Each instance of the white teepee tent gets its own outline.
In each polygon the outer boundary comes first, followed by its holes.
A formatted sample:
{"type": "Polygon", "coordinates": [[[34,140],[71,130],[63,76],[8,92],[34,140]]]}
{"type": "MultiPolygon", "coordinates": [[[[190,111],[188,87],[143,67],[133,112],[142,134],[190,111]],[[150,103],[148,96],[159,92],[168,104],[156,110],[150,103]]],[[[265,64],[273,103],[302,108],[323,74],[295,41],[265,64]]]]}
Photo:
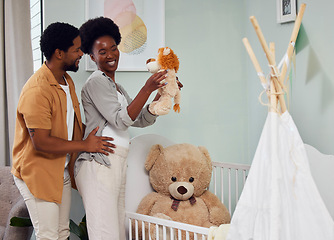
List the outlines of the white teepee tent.
{"type": "Polygon", "coordinates": [[[302,3],[294,28],[283,66],[280,71],[276,67],[273,43],[269,50],[255,18],[250,17],[271,67],[270,85],[268,84],[251,48],[246,38],[244,43],[262,82],[268,93],[270,108],[245,186],[233,215],[227,240],[334,240],[334,222],[322,200],[312,177],[304,145],[292,118],[286,109],[284,98],[282,91],[285,87],[283,83],[285,78],[288,62],[291,57],[305,7],[302,3]]]}

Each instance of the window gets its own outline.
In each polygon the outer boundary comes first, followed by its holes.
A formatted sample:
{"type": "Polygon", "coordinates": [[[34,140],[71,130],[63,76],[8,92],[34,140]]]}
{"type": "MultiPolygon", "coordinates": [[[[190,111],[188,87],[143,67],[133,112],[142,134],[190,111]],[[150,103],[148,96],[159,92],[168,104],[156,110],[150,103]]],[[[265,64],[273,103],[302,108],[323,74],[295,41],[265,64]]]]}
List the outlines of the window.
{"type": "Polygon", "coordinates": [[[42,53],[40,49],[40,39],[42,32],[42,0],[30,0],[30,8],[31,28],[31,33],[32,49],[34,65],[34,72],[40,68],[43,63],[43,57],[42,53]]]}

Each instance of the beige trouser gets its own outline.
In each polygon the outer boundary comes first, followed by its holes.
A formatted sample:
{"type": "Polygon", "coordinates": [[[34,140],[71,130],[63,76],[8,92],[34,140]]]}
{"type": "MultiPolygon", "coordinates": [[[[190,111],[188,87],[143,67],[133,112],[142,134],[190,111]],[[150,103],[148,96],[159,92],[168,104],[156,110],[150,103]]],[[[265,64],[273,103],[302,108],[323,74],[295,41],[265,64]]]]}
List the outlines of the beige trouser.
{"type": "Polygon", "coordinates": [[[24,181],[14,176],[14,180],[27,206],[29,213],[35,232],[36,240],[65,240],[70,236],[69,227],[69,217],[71,201],[71,182],[69,177],[64,180],[64,184],[62,196],[62,200],[61,204],[50,202],[35,198],[31,193],[28,188],[24,181]]]}
{"type": "Polygon", "coordinates": [[[119,146],[115,149],[115,153],[108,156],[111,163],[110,168],[100,164],[95,161],[84,161],[75,179],[78,190],[82,197],[86,213],[86,217],[89,239],[92,240],[125,240],[125,195],[126,173],[127,166],[126,159],[128,150],[119,146]]]}

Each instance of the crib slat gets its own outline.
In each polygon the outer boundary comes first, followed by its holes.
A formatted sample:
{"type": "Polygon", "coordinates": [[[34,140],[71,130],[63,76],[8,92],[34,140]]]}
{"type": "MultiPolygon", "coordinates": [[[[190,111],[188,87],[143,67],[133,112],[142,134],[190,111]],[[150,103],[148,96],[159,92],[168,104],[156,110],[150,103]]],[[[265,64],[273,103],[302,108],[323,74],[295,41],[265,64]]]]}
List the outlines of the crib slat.
{"type": "Polygon", "coordinates": [[[178,230],[178,240],[182,240],[181,230],[178,230]]]}
{"type": "Polygon", "coordinates": [[[130,217],[129,220],[129,239],[132,239],[132,222],[130,217]]]}
{"type": "Polygon", "coordinates": [[[186,240],[190,240],[189,231],[186,231],[186,240]]]}
{"type": "Polygon", "coordinates": [[[174,228],[170,228],[170,240],[174,240],[174,228]]]}
{"type": "Polygon", "coordinates": [[[217,184],[216,177],[217,173],[216,175],[217,167],[213,167],[213,175],[214,189],[214,194],[217,195],[217,184]]]}
{"type": "MultiPolygon", "coordinates": [[[[221,202],[224,203],[224,168],[220,168],[220,177],[221,193],[221,202]]],[[[217,181],[216,178],[215,181],[217,181]]],[[[215,195],[217,195],[216,193],[215,195]]]]}
{"type": "Polygon", "coordinates": [[[142,221],[142,239],[145,239],[145,223],[146,222],[142,221]]]}
{"type": "Polygon", "coordinates": [[[138,225],[138,220],[135,220],[135,229],[136,235],[135,233],[136,237],[136,240],[139,240],[138,225]]]}
{"type": "Polygon", "coordinates": [[[167,237],[166,226],[163,226],[163,240],[167,239],[167,237]]]}
{"type": "Polygon", "coordinates": [[[243,187],[245,185],[246,177],[246,170],[243,170],[243,187]]]}
{"type": "Polygon", "coordinates": [[[238,179],[239,177],[239,173],[238,169],[235,169],[235,207],[237,203],[239,198],[239,183],[238,179]]]}
{"type": "Polygon", "coordinates": [[[156,226],[156,239],[159,240],[159,225],[158,224],[154,225],[156,226]]]}
{"type": "Polygon", "coordinates": [[[231,209],[231,168],[229,168],[228,171],[228,208],[230,213],[232,212],[231,209]]]}

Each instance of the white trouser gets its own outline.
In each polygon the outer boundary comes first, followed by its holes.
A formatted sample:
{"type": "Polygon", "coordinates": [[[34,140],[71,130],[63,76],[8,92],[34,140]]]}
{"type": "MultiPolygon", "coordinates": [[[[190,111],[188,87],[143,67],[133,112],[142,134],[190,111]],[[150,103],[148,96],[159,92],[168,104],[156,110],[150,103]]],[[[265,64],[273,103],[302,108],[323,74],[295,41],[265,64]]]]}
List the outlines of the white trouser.
{"type": "Polygon", "coordinates": [[[65,240],[70,236],[69,227],[69,217],[71,201],[71,182],[69,177],[64,180],[64,184],[62,196],[62,200],[61,204],[50,202],[36,198],[32,195],[24,181],[14,176],[14,180],[25,202],[29,212],[30,218],[33,224],[34,230],[35,230],[36,240],[65,240]]]}
{"type": "Polygon", "coordinates": [[[111,163],[111,167],[107,167],[98,163],[94,160],[90,161],[84,161],[75,179],[78,190],[82,197],[84,206],[86,213],[86,217],[89,239],[92,240],[125,240],[125,195],[126,173],[127,165],[126,160],[128,149],[117,146],[114,154],[109,154],[108,157],[111,163]]]}

